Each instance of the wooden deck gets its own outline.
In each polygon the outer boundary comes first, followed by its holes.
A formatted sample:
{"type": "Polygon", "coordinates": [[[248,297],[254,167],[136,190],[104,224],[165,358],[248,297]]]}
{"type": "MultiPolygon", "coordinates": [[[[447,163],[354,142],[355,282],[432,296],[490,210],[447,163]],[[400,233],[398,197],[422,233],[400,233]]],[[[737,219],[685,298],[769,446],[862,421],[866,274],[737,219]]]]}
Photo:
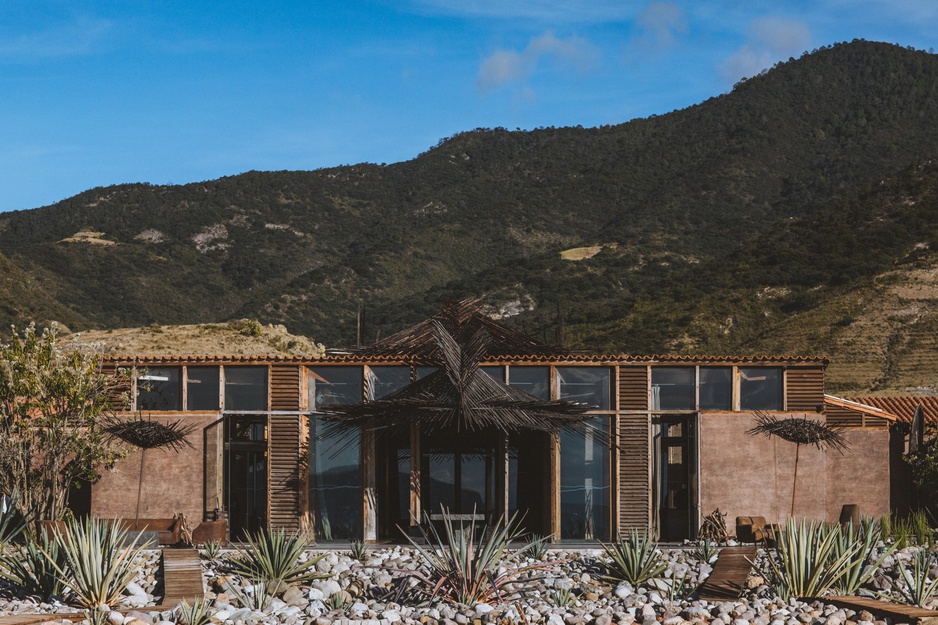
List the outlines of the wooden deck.
{"type": "Polygon", "coordinates": [[[908,623],[912,625],[938,625],[938,611],[930,610],[914,606],[893,603],[865,597],[851,596],[825,596],[806,600],[815,600],[856,611],[866,610],[875,616],[889,617],[894,623],[908,623]]]}
{"type": "Polygon", "coordinates": [[[162,563],[164,586],[164,598],[159,606],[144,609],[163,610],[175,607],[180,601],[185,600],[190,603],[195,599],[204,597],[204,587],[202,577],[202,570],[198,549],[172,549],[163,549],[162,556],[162,563]]]}
{"type": "Polygon", "coordinates": [[[702,600],[734,600],[738,598],[744,588],[758,549],[754,546],[744,546],[742,547],[726,547],[722,549],[711,574],[700,587],[697,594],[702,600]]]}

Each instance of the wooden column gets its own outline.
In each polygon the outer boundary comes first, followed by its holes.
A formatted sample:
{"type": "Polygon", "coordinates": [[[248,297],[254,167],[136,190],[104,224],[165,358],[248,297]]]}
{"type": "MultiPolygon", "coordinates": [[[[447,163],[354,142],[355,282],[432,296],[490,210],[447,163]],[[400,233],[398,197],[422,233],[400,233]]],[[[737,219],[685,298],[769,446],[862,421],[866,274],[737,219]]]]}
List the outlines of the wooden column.
{"type": "Polygon", "coordinates": [[[549,472],[550,488],[550,533],[552,542],[556,542],[560,540],[561,532],[561,509],[560,490],[561,486],[560,465],[560,438],[559,434],[552,434],[550,442],[550,468],[549,472]]]}
{"type": "Polygon", "coordinates": [[[410,496],[409,500],[410,506],[410,527],[415,527],[420,524],[422,516],[421,493],[421,447],[420,443],[421,433],[419,424],[412,424],[410,434],[410,452],[411,456],[410,461],[410,496]]]}
{"type": "Polygon", "coordinates": [[[374,433],[369,431],[363,431],[361,449],[363,484],[363,540],[368,541],[377,541],[377,521],[376,476],[375,456],[376,452],[375,437],[374,433]]]}
{"type": "Polygon", "coordinates": [[[496,483],[496,505],[495,514],[503,519],[507,520],[509,516],[509,459],[508,438],[506,434],[500,432],[497,439],[495,459],[496,483]]]}

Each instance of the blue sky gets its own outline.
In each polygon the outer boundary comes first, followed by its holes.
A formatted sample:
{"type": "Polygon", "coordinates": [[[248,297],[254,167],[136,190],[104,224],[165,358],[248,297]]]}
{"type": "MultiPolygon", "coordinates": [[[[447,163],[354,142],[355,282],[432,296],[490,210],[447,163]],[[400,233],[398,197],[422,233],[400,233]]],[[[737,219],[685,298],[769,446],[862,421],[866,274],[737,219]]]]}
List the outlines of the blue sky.
{"type": "Polygon", "coordinates": [[[688,106],[728,91],[738,79],[819,46],[861,38],[927,49],[938,46],[938,3],[933,0],[696,1],[634,2],[630,0],[382,0],[319,1],[4,0],[0,14],[0,212],[46,205],[93,187],[129,182],[185,183],[256,170],[311,169],[361,162],[389,163],[410,159],[451,134],[479,127],[530,128],[548,126],[615,124],[688,106]]]}

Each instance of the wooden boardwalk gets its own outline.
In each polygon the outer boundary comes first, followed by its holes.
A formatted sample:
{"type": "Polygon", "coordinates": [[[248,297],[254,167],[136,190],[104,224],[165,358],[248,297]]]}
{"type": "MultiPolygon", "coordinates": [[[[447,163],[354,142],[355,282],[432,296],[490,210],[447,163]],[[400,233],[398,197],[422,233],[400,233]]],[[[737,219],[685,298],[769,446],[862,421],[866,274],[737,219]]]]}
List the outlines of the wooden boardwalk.
{"type": "Polygon", "coordinates": [[[721,601],[737,599],[744,588],[758,549],[754,546],[744,546],[742,547],[726,547],[722,549],[710,575],[699,588],[697,593],[700,598],[706,600],[717,600],[721,601]]]}
{"type": "Polygon", "coordinates": [[[172,548],[162,550],[162,563],[164,587],[164,596],[160,605],[143,609],[164,610],[173,608],[181,601],[185,600],[190,603],[195,599],[204,597],[204,589],[201,564],[198,549],[178,549],[172,548]]]}
{"type": "Polygon", "coordinates": [[[918,607],[893,603],[865,597],[851,596],[822,596],[822,597],[806,599],[811,601],[815,600],[856,611],[865,610],[876,616],[888,617],[895,623],[908,623],[912,625],[938,625],[938,611],[930,610],[918,607]]]}

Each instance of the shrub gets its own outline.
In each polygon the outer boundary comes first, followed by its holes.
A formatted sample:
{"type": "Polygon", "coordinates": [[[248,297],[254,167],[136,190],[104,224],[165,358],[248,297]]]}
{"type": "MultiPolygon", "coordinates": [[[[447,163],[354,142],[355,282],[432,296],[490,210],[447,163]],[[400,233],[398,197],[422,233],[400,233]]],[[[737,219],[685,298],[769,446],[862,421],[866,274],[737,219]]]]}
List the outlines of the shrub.
{"type": "Polygon", "coordinates": [[[543,560],[547,555],[549,547],[549,537],[536,534],[531,534],[526,540],[526,545],[528,545],[530,557],[536,560],[543,560]]]}
{"type": "Polygon", "coordinates": [[[31,537],[21,549],[4,550],[0,555],[0,578],[4,579],[20,589],[28,595],[41,597],[44,601],[53,596],[61,596],[63,587],[58,572],[65,569],[67,564],[57,542],[49,537],[48,533],[39,531],[38,540],[31,537]]]}
{"type": "Polygon", "coordinates": [[[600,543],[612,561],[606,564],[606,573],[605,578],[612,581],[625,581],[631,584],[636,585],[658,576],[666,570],[666,565],[662,562],[656,545],[645,531],[640,533],[632,529],[624,538],[621,534],[617,540],[608,544],[600,543]]]}
{"type": "Polygon", "coordinates": [[[932,566],[938,565],[938,559],[925,549],[918,549],[913,557],[911,571],[907,569],[901,560],[897,558],[902,583],[896,586],[904,601],[909,604],[924,607],[932,597],[938,593],[938,579],[930,579],[929,573],[932,566]]]}
{"type": "Polygon", "coordinates": [[[716,543],[706,538],[705,539],[697,541],[693,550],[693,556],[702,563],[708,564],[718,557],[719,553],[719,550],[716,543]]]}
{"type": "Polygon", "coordinates": [[[214,601],[207,601],[203,598],[196,598],[190,606],[185,600],[178,605],[175,611],[176,612],[177,622],[186,625],[209,625],[212,621],[211,617],[212,613],[211,609],[214,605],[214,601]]]}
{"type": "Polygon", "coordinates": [[[210,541],[204,544],[203,555],[209,562],[215,562],[220,556],[222,547],[220,541],[210,541]]]}
{"type": "Polygon", "coordinates": [[[877,528],[871,523],[863,523],[856,529],[852,523],[845,526],[835,526],[831,531],[835,532],[834,545],[830,555],[831,564],[844,560],[844,574],[832,587],[839,595],[855,595],[861,586],[866,583],[883,561],[897,549],[895,544],[883,549],[876,559],[878,536],[877,528]]]}
{"type": "Polygon", "coordinates": [[[768,575],[780,597],[786,601],[792,597],[818,597],[837,585],[848,572],[848,563],[855,560],[861,547],[858,543],[839,544],[839,527],[826,528],[823,524],[811,521],[789,519],[784,533],[778,541],[775,559],[770,557],[768,575]]]}
{"type": "Polygon", "coordinates": [[[310,541],[305,533],[287,533],[282,530],[269,531],[262,530],[255,534],[247,534],[245,545],[236,546],[239,555],[228,564],[231,571],[254,582],[267,584],[269,592],[277,593],[282,585],[306,582],[327,577],[318,573],[313,566],[324,557],[325,553],[302,562],[300,560],[310,541]]]}

